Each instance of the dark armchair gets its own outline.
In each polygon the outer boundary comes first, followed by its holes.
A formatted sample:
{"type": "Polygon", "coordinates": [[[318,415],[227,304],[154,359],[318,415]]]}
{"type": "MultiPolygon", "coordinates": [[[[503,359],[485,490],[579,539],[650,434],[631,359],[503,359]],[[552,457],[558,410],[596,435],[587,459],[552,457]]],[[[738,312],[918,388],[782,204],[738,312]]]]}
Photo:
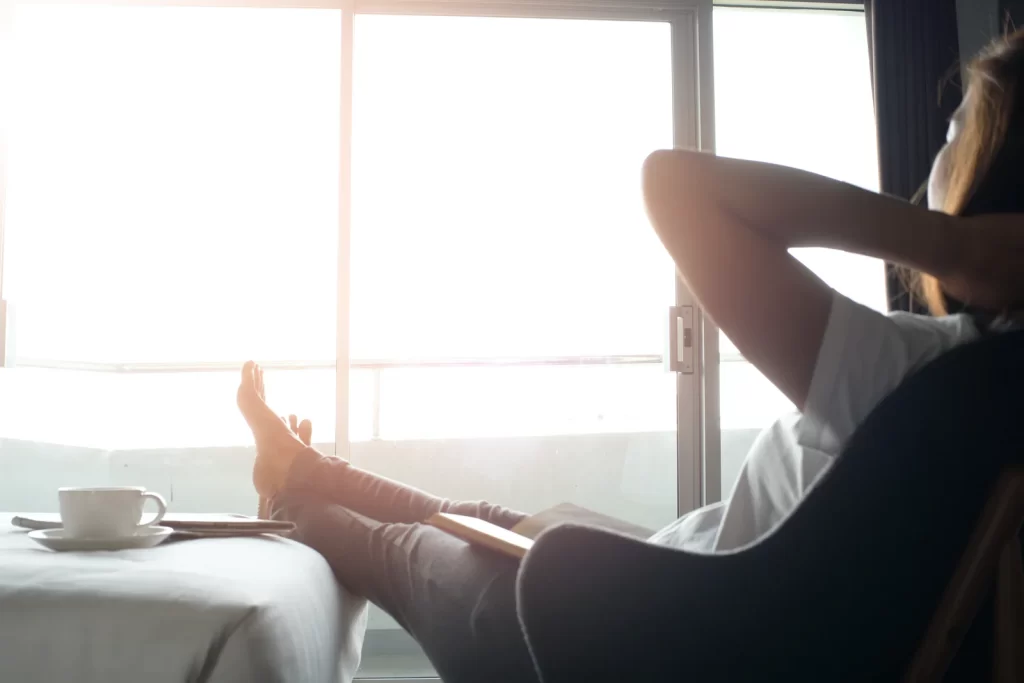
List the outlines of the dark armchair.
{"type": "Polygon", "coordinates": [[[788,519],[762,541],[729,555],[700,555],[659,547],[598,530],[568,525],[544,532],[524,561],[518,583],[519,610],[543,682],[596,681],[835,681],[1018,680],[1020,640],[1020,555],[1016,537],[1024,512],[1024,489],[1019,471],[1024,464],[1024,333],[1012,333],[978,342],[945,355],[908,380],[872,413],[834,466],[788,519]],[[1010,651],[993,626],[998,622],[1009,628],[1010,651]],[[996,574],[1011,578],[1000,582],[999,601],[993,599],[996,574]]]}

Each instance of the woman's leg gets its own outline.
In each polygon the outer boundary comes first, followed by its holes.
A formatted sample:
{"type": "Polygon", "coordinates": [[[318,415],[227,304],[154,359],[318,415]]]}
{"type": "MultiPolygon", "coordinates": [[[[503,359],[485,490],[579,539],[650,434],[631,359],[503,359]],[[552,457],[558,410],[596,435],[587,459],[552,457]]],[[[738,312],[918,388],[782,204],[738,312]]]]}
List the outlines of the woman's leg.
{"type": "Polygon", "coordinates": [[[518,565],[506,557],[473,547],[431,526],[418,523],[382,523],[307,491],[288,488],[273,500],[274,518],[291,520],[298,526],[293,537],[319,551],[328,561],[340,582],[354,592],[365,596],[387,612],[418,641],[445,683],[534,683],[538,678],[518,620],[514,587],[518,565]]]}
{"type": "Polygon", "coordinates": [[[337,458],[326,458],[308,446],[309,438],[277,417],[264,402],[262,373],[255,364],[246,363],[238,393],[238,405],[254,433],[258,447],[253,479],[261,498],[271,498],[272,516],[296,523],[295,538],[323,554],[341,583],[351,590],[366,597],[389,613],[419,642],[441,676],[448,683],[488,681],[515,683],[534,683],[538,679],[519,624],[514,589],[518,564],[503,556],[480,549],[422,522],[436,511],[472,515],[509,528],[526,515],[484,503],[454,503],[361,470],[337,458]]]}
{"type": "Polygon", "coordinates": [[[309,446],[310,432],[308,422],[290,427],[269,408],[265,402],[262,369],[250,362],[245,364],[237,396],[238,406],[253,432],[258,447],[253,479],[261,498],[260,515],[265,515],[263,500],[269,499],[286,486],[290,489],[317,495],[323,499],[342,505],[366,517],[383,522],[407,523],[422,522],[439,511],[476,517],[509,529],[528,515],[483,502],[453,502],[360,469],[339,458],[325,457],[309,446]]]}
{"type": "Polygon", "coordinates": [[[441,512],[475,517],[509,529],[525,519],[528,515],[504,507],[481,501],[459,502],[437,497],[420,490],[358,468],[343,459],[323,456],[313,449],[309,448],[295,459],[288,475],[287,489],[292,492],[312,494],[343,506],[366,517],[382,522],[411,524],[424,521],[434,514],[441,512]]]}

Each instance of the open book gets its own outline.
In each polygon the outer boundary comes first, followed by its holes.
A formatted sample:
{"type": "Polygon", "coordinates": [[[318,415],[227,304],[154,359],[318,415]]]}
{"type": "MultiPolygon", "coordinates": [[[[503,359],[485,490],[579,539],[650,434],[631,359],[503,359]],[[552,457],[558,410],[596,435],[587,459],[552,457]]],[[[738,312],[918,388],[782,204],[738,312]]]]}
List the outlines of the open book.
{"type": "Polygon", "coordinates": [[[529,517],[509,530],[473,517],[441,513],[435,515],[428,519],[428,523],[470,543],[519,559],[524,557],[533,544],[533,540],[545,529],[567,522],[596,527],[644,539],[649,538],[654,532],[643,527],[582,508],[569,503],[564,503],[529,517]]]}

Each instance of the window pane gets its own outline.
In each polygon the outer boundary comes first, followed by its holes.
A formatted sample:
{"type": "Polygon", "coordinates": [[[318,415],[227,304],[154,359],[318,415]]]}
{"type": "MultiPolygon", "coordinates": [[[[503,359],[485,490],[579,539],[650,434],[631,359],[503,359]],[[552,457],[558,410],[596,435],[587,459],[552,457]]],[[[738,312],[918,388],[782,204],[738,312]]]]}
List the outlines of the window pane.
{"type": "MultiPolygon", "coordinates": [[[[875,125],[864,17],[862,12],[716,7],[714,13],[716,149],[720,155],[771,162],[808,170],[877,191],[878,181],[875,125]],[[808,55],[823,55],[823,59],[811,59],[808,55]]],[[[722,496],[729,496],[741,463],[759,430],[793,406],[773,385],[739,355],[734,345],[722,334],[720,379],[722,444],[722,496]]],[[[793,253],[838,291],[877,310],[886,311],[884,265],[878,260],[825,249],[796,249],[793,253]]]]}
{"type": "Polygon", "coordinates": [[[381,373],[381,437],[387,440],[403,440],[421,438],[468,438],[659,432],[674,432],[676,419],[675,386],[660,364],[635,366],[623,365],[544,367],[402,368],[381,373]]]}
{"type": "Polygon", "coordinates": [[[5,293],[17,308],[19,353],[23,357],[103,362],[310,359],[334,359],[340,86],[340,12],[325,10],[296,10],[18,5],[15,13],[14,80],[6,234],[5,293]]]}
{"type": "MultiPolygon", "coordinates": [[[[333,453],[336,394],[335,352],[340,114],[341,11],[327,10],[41,5],[15,6],[10,74],[13,80],[4,272],[6,297],[14,302],[18,359],[89,363],[192,363],[290,360],[320,363],[308,369],[267,371],[268,397],[272,405],[313,419],[318,447],[333,453]]],[[[141,484],[163,493],[175,511],[230,511],[254,514],[256,497],[251,484],[252,437],[234,405],[237,372],[92,372],[16,367],[0,369],[0,457],[5,475],[0,495],[11,510],[53,510],[58,485],[141,484]]],[[[372,430],[358,410],[352,431],[366,435],[372,430]]],[[[365,405],[371,401],[369,389],[356,383],[353,391],[365,405]]]]}
{"type": "MultiPolygon", "coordinates": [[[[640,188],[640,167],[649,151],[672,144],[671,49],[669,26],[658,23],[359,15],[355,24],[354,122],[351,339],[354,366],[374,358],[379,376],[375,438],[391,441],[675,433],[675,377],[661,368],[666,310],[674,298],[673,267],[645,217],[640,188]],[[475,359],[476,366],[445,367],[445,359],[475,359]],[[623,365],[626,356],[643,362],[623,365]]],[[[439,467],[413,483],[447,496],[452,486],[472,488],[472,476],[439,467]]],[[[525,488],[499,500],[528,510],[546,504],[525,488]]],[[[610,496],[603,501],[613,515],[642,515],[629,499],[610,496]]],[[[619,480],[621,462],[610,452],[606,473],[600,460],[591,464],[595,477],[619,480]]],[[[513,450],[485,476],[492,479],[523,465],[513,450]]],[[[667,491],[666,521],[674,515],[674,479],[649,482],[667,491]]],[[[646,457],[674,465],[675,443],[666,451],[652,450],[646,457]]],[[[548,464],[579,475],[569,460],[554,456],[548,464]]]]}
{"type": "Polygon", "coordinates": [[[362,16],[357,18],[352,266],[352,354],[354,358],[499,357],[662,353],[664,312],[673,295],[672,267],[646,220],[639,190],[641,161],[652,150],[672,143],[669,28],[664,24],[471,18],[362,16]]]}
{"type": "MultiPolygon", "coordinates": [[[[452,499],[484,499],[530,512],[567,501],[657,528],[676,516],[676,377],[661,367],[667,308],[674,300],[673,268],[644,214],[640,181],[642,161],[652,150],[672,145],[671,35],[668,25],[655,23],[439,17],[357,16],[355,36],[351,342],[354,363],[381,359],[375,439],[351,443],[355,463],[452,499]]],[[[416,676],[429,673],[429,665],[381,614],[372,611],[362,674],[416,676]]]]}

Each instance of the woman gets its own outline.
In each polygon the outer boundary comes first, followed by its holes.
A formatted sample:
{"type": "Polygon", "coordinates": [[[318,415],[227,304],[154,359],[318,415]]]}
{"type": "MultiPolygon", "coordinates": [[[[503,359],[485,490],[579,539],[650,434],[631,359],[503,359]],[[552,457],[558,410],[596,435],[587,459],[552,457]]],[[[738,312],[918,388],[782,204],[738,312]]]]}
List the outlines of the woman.
{"type": "MultiPolygon", "coordinates": [[[[792,511],[874,407],[906,377],[942,353],[1013,320],[1024,295],[1024,216],[1011,214],[1024,210],[1024,82],[1024,31],[997,43],[972,64],[966,97],[950,126],[949,142],[936,159],[929,182],[929,210],[793,169],[679,151],[655,152],[644,166],[644,190],[651,220],[691,291],[735,344],[799,409],[770,426],[754,443],[729,501],[693,512],[652,537],[653,543],[711,551],[735,548],[755,541],[792,511]],[[966,311],[938,318],[900,314],[885,317],[832,291],[787,251],[800,246],[832,247],[882,258],[918,270],[929,305],[940,316],[951,306],[966,311]]],[[[420,522],[439,510],[473,515],[509,528],[526,515],[485,503],[453,503],[373,475],[309,449],[309,422],[285,426],[263,402],[262,372],[251,363],[245,366],[237,400],[258,441],[254,480],[261,497],[273,498],[275,513],[297,522],[297,537],[323,553],[344,585],[384,608],[418,640],[445,681],[531,681],[537,678],[517,620],[514,590],[516,567],[504,558],[487,554],[420,522]]]]}

